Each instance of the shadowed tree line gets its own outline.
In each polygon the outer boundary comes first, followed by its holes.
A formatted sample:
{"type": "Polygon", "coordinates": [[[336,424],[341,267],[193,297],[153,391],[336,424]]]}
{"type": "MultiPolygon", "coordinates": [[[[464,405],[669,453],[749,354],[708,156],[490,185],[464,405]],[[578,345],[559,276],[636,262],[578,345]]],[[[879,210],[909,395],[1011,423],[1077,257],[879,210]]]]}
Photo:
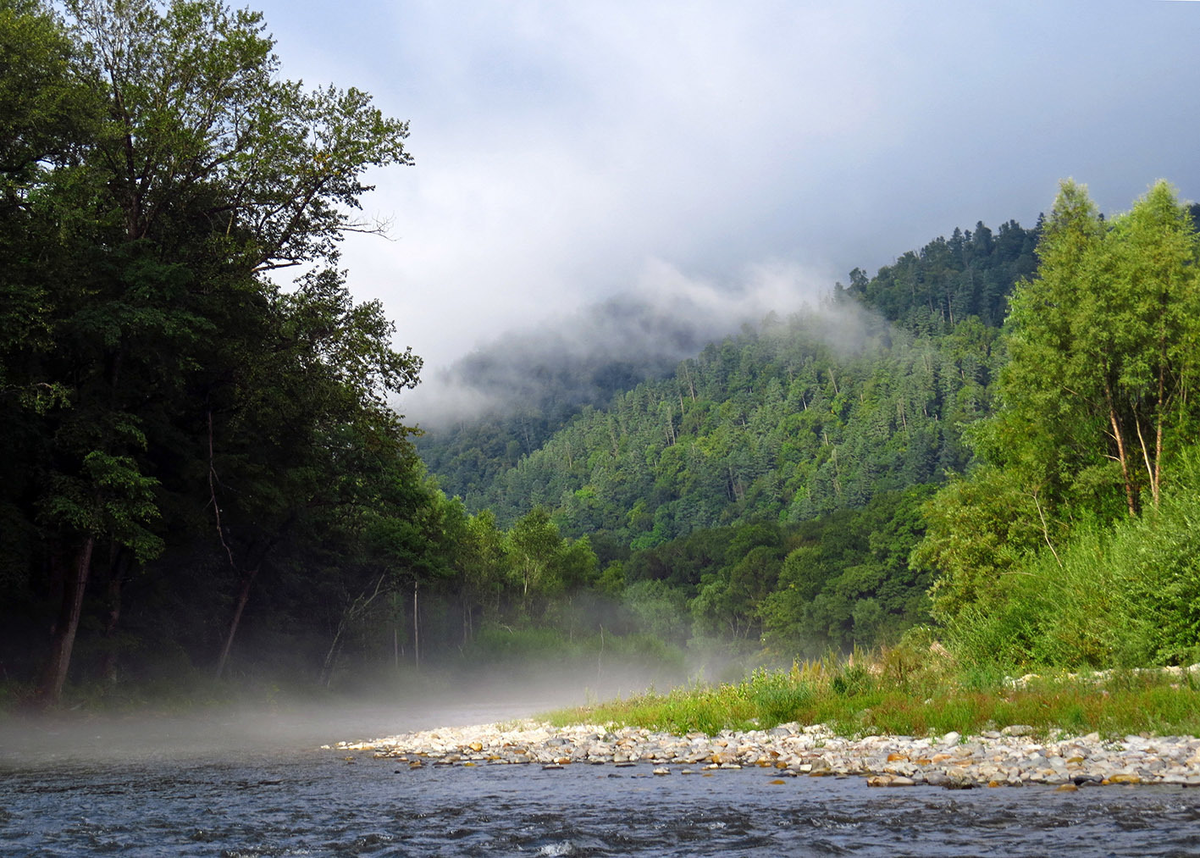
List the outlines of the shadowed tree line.
{"type": "Polygon", "coordinates": [[[159,624],[190,633],[167,636],[174,646],[207,652],[218,674],[224,669],[254,586],[312,572],[310,561],[339,541],[369,555],[375,518],[408,519],[428,503],[405,429],[384,402],[389,394],[416,383],[420,359],[390,346],[392,328],[378,304],[354,304],[338,266],[336,246],[345,231],[374,228],[355,218],[367,168],[412,162],[403,145],[407,125],[383,116],[358,89],[305,89],[278,76],[278,63],[259,16],[211,2],[68,2],[63,14],[33,0],[0,3],[0,290],[0,389],[4,459],[0,467],[0,533],[7,676],[28,675],[30,662],[46,659],[39,695],[52,703],[61,693],[82,627],[105,673],[115,674],[131,593],[161,599],[159,624]],[[285,287],[268,274],[288,267],[302,273],[285,287]]]}

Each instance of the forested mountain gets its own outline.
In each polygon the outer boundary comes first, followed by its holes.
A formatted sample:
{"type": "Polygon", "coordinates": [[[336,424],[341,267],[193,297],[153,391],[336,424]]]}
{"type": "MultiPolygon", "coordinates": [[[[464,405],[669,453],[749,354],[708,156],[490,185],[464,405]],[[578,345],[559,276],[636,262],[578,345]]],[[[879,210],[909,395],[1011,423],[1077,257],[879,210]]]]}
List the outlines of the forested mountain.
{"type": "MultiPolygon", "coordinates": [[[[422,457],[445,491],[484,505],[493,498],[491,485],[525,456],[531,455],[586,406],[601,410],[642,381],[659,381],[681,370],[677,360],[696,355],[707,343],[721,338],[703,336],[713,327],[694,324],[686,312],[674,319],[646,304],[612,301],[580,315],[553,331],[508,338],[463,360],[443,382],[461,385],[490,400],[488,407],[465,418],[433,425],[417,443],[422,457]]],[[[955,229],[950,239],[938,238],[918,252],[908,252],[870,278],[857,267],[850,274],[850,286],[837,286],[840,297],[850,297],[911,333],[937,335],[974,315],[988,327],[1000,326],[1014,281],[1033,272],[1036,233],[1009,221],[995,234],[980,222],[972,232],[955,229]]],[[[851,334],[861,342],[864,332],[851,334]]]]}
{"type": "Polygon", "coordinates": [[[758,520],[800,521],[847,506],[861,506],[880,492],[932,481],[947,469],[963,469],[969,456],[961,441],[961,426],[983,414],[991,372],[991,334],[976,322],[964,322],[943,344],[895,330],[858,313],[844,329],[859,342],[831,345],[825,336],[832,317],[818,314],[796,316],[708,347],[669,381],[645,383],[615,399],[606,411],[587,411],[501,478],[481,503],[494,509],[502,521],[540,503],[556,510],[569,533],[608,533],[638,549],[700,528],[758,520]]]}
{"type": "MultiPolygon", "coordinates": [[[[1036,234],[1010,221],[995,235],[983,224],[903,255],[869,279],[857,268],[823,306],[782,319],[773,316],[679,364],[672,377],[644,382],[615,396],[604,408],[586,407],[537,450],[521,456],[513,468],[499,469],[494,458],[502,438],[492,435],[492,450],[475,448],[449,455],[471,431],[461,427],[440,447],[436,437],[423,446],[445,491],[460,490],[469,508],[493,508],[502,524],[541,504],[550,509],[568,534],[591,534],[595,543],[645,548],[701,528],[757,521],[800,522],[841,508],[862,506],[877,494],[944,479],[945,472],[965,470],[971,455],[962,438],[962,428],[985,413],[998,356],[993,347],[1013,282],[1033,271],[1036,234]]],[[[510,438],[508,454],[521,446],[510,438]]]]}
{"type": "Polygon", "coordinates": [[[437,474],[448,494],[466,496],[485,490],[497,476],[537,449],[585,406],[603,407],[616,395],[644,381],[668,377],[681,359],[693,355],[717,335],[711,320],[688,312],[667,313],[643,300],[617,297],[535,331],[512,332],[473,352],[427,383],[471,402],[466,415],[435,415],[427,434],[417,439],[417,446],[430,471],[437,474]]]}
{"type": "Polygon", "coordinates": [[[620,599],[630,627],[680,645],[766,647],[774,653],[810,653],[893,640],[910,625],[928,620],[930,571],[913,569],[907,560],[926,532],[920,506],[949,473],[967,471],[975,455],[963,432],[989,412],[997,370],[1005,362],[999,327],[1015,282],[1034,272],[1037,234],[1010,221],[995,234],[982,224],[903,255],[869,279],[859,268],[819,306],[783,319],[773,314],[679,363],[671,376],[641,382],[602,405],[586,404],[531,453],[511,416],[463,424],[425,439],[420,448],[446,491],[460,490],[468,507],[493,513],[502,527],[549,514],[565,534],[587,539],[604,569],[592,585],[620,599]],[[488,438],[488,446],[471,446],[473,438],[488,438]]]}

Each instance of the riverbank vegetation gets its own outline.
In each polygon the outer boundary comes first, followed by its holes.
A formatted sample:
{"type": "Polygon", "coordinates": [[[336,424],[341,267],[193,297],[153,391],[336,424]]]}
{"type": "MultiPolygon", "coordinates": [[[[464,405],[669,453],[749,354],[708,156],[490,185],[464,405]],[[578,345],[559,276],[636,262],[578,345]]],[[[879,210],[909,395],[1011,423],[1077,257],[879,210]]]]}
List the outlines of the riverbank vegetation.
{"type": "Polygon", "coordinates": [[[929,571],[932,645],[955,669],[930,669],[939,659],[908,647],[887,649],[874,663],[816,664],[784,673],[757,675],[748,682],[638,699],[587,714],[600,720],[704,730],[784,720],[830,724],[853,732],[973,731],[1016,723],[1071,732],[1196,732],[1200,698],[1194,674],[1139,669],[1148,666],[1180,667],[1200,660],[1199,506],[1195,348],[1200,342],[1200,282],[1197,278],[1198,241],[1192,217],[1165,183],[1158,183],[1125,215],[1102,219],[1082,187],[1067,181],[1041,231],[1037,275],[1017,284],[999,344],[1007,355],[996,382],[994,412],[972,424],[966,435],[976,460],[964,476],[953,476],[920,510],[925,532],[908,559],[909,568],[929,571]],[[999,678],[1001,671],[1114,669],[1104,680],[1038,679],[1026,684],[999,678]]]}
{"type": "MultiPolygon", "coordinates": [[[[423,436],[394,411],[395,395],[419,382],[421,358],[392,344],[395,330],[378,303],[356,303],[336,248],[347,231],[378,231],[358,217],[368,169],[410,163],[406,123],[383,116],[358,89],[307,89],[282,77],[261,17],[213,2],[76,0],[59,9],[33,0],[0,0],[0,54],[10,86],[0,87],[0,445],[0,682],[9,701],[127,699],[131,689],[227,683],[338,689],[467,665],[504,671],[529,661],[649,667],[651,676],[734,682],[694,693],[694,705],[739,721],[781,713],[882,727],[892,709],[912,727],[969,729],[1024,712],[996,683],[980,692],[970,676],[1179,665],[1200,661],[1200,390],[1200,292],[1195,209],[1159,182],[1126,213],[1103,218],[1082,186],[1068,181],[1037,226],[957,229],[869,275],[857,268],[819,304],[786,317],[773,314],[676,364],[633,365],[631,356],[545,368],[476,355],[491,379],[522,375],[524,399],[423,436]],[[911,693],[885,668],[851,694],[836,691],[857,669],[830,660],[859,649],[895,652],[919,628],[948,653],[957,671],[911,693]],[[785,672],[736,685],[752,668],[821,663],[831,691],[785,672]]],[[[1120,689],[1063,688],[1053,716],[1108,730],[1102,709],[1134,712],[1120,689]]],[[[1182,730],[1170,695],[1147,687],[1138,700],[1182,730]]]]}
{"type": "Polygon", "coordinates": [[[1200,736],[1200,671],[1121,670],[1078,674],[1058,672],[1041,676],[1009,677],[990,669],[964,669],[943,663],[949,653],[917,655],[903,646],[845,660],[835,658],[796,664],[789,670],[758,670],[741,682],[680,687],[665,693],[652,692],[551,713],[546,718],[557,726],[582,723],[645,728],[679,735],[767,729],[781,724],[824,725],[840,735],[855,737],[870,735],[941,736],[951,731],[970,736],[1018,725],[1039,736],[1100,734],[1103,739],[1140,734],[1200,736]]]}

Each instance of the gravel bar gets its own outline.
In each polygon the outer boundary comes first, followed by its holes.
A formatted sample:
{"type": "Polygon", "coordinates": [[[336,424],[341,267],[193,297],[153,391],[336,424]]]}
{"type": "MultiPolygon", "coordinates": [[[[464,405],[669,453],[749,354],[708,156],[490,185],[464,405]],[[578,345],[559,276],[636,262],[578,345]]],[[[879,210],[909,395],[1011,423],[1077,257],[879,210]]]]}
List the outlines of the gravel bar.
{"type": "Polygon", "coordinates": [[[871,786],[933,785],[953,789],[1041,784],[1071,790],[1094,785],[1141,784],[1200,786],[1200,738],[1131,735],[1117,741],[1103,740],[1098,734],[1038,739],[1032,727],[1017,725],[968,737],[952,732],[939,737],[871,736],[851,738],[836,735],[826,726],[787,724],[766,730],[724,731],[713,737],[700,732],[680,736],[638,728],[607,728],[590,725],[556,727],[533,720],[408,733],[360,742],[343,742],[323,748],[340,752],[369,752],[376,758],[406,763],[412,768],[427,766],[535,765],[552,769],[569,765],[652,766],[655,775],[691,774],[714,769],[761,767],[777,777],[865,776],[871,786]]]}

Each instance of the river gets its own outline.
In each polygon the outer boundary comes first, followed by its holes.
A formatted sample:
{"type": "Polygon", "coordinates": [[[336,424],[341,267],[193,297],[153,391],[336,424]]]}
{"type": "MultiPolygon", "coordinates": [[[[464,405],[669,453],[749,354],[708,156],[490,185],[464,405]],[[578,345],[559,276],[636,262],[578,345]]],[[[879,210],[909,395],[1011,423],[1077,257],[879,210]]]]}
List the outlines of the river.
{"type": "Polygon", "coordinates": [[[626,768],[578,765],[548,771],[535,766],[410,767],[371,756],[319,750],[320,744],[448,724],[464,724],[528,714],[541,707],[530,700],[505,706],[459,702],[447,708],[380,706],[324,711],[225,712],[147,719],[65,717],[0,723],[0,856],[161,855],[227,856],[620,855],[861,855],[898,856],[1041,855],[1188,856],[1200,854],[1200,790],[1175,787],[1097,787],[1064,794],[1046,786],[948,791],[927,787],[872,789],[859,778],[774,778],[769,770],[747,769],[655,777],[649,765],[626,768]]]}

